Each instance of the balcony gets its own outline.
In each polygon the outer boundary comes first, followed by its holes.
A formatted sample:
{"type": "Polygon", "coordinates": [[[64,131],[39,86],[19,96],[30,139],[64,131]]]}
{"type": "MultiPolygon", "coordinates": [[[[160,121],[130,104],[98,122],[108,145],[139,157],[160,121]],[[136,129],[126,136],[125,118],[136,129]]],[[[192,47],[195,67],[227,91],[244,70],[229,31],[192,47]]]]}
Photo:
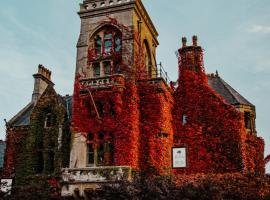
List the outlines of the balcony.
{"type": "Polygon", "coordinates": [[[100,167],[78,168],[66,168],[62,169],[62,190],[61,192],[62,196],[71,196],[75,194],[75,193],[79,193],[80,196],[84,196],[84,192],[87,190],[92,190],[100,188],[102,184],[108,184],[116,181],[123,180],[131,180],[131,168],[127,166],[105,166],[104,167],[100,167]]]}
{"type": "Polygon", "coordinates": [[[80,82],[83,88],[89,88],[102,89],[109,88],[113,86],[124,87],[124,75],[118,74],[116,75],[114,75],[102,77],[91,78],[85,79],[81,79],[80,82]]]}

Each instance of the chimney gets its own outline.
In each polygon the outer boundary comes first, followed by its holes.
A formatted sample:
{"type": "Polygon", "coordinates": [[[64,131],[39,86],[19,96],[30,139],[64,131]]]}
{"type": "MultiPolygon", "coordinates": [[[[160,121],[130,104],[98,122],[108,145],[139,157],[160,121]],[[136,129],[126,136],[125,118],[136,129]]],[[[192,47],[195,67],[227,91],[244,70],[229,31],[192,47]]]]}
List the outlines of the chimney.
{"type": "Polygon", "coordinates": [[[186,47],[187,42],[187,38],[186,37],[182,37],[182,47],[186,47]]]}
{"type": "Polygon", "coordinates": [[[33,76],[35,80],[34,86],[34,90],[32,96],[32,102],[36,103],[40,97],[46,89],[48,85],[54,86],[54,84],[51,80],[51,71],[46,68],[42,65],[40,64],[38,67],[38,72],[35,74],[33,76]]]}
{"type": "Polygon", "coordinates": [[[193,46],[198,46],[198,38],[195,34],[192,38],[193,44],[193,46]]]}
{"type": "Polygon", "coordinates": [[[179,75],[180,73],[181,75],[183,70],[193,71],[197,73],[206,73],[204,72],[203,55],[203,51],[202,47],[198,45],[198,38],[195,34],[192,38],[192,43],[191,45],[187,45],[187,38],[185,37],[182,38],[182,47],[178,50],[179,54],[179,75]]]}

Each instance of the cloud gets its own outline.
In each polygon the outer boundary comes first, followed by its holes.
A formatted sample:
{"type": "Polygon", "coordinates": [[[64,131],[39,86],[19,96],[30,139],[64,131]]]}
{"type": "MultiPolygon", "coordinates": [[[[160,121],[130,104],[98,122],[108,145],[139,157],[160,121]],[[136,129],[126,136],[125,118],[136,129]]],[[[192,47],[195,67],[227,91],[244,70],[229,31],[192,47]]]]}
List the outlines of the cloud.
{"type": "Polygon", "coordinates": [[[270,26],[265,26],[256,24],[254,25],[250,28],[249,29],[248,31],[254,33],[270,33],[270,26]]]}

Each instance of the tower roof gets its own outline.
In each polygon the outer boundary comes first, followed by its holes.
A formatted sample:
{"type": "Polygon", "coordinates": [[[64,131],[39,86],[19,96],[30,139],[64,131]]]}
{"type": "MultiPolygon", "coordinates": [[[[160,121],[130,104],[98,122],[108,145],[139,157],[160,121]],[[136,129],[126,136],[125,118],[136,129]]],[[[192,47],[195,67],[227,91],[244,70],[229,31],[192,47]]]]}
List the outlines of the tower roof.
{"type": "Polygon", "coordinates": [[[208,75],[208,82],[209,86],[213,89],[219,94],[229,103],[232,105],[237,105],[241,104],[242,105],[246,105],[254,107],[255,106],[251,103],[233,88],[227,83],[217,74],[212,74],[208,75]]]}

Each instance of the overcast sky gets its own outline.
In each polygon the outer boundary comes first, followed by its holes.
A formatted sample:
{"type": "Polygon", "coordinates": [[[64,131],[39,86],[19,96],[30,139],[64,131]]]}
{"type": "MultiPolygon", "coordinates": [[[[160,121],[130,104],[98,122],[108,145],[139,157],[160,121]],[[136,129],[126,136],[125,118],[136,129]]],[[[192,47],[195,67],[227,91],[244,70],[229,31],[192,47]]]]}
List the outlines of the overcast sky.
{"type": "MultiPolygon", "coordinates": [[[[193,34],[198,35],[200,45],[205,49],[205,66],[208,73],[218,70],[221,77],[231,85],[252,103],[256,105],[257,111],[257,130],[259,136],[264,137],[266,144],[266,153],[270,154],[270,122],[269,118],[270,108],[270,10],[270,0],[174,0],[143,0],[146,7],[160,35],[159,39],[160,45],[157,52],[157,60],[162,62],[172,81],[177,79],[177,60],[174,53],[181,45],[181,36],[187,36],[189,44],[193,34]]],[[[0,138],[5,139],[4,118],[9,119],[13,116],[30,101],[33,88],[33,80],[32,76],[37,70],[38,63],[48,67],[53,73],[52,77],[57,92],[63,95],[72,94],[74,78],[76,55],[76,43],[79,35],[80,21],[76,13],[79,9],[80,0],[25,0],[21,1],[15,0],[1,0],[0,5],[0,92],[1,96],[0,113],[0,138]]]]}

